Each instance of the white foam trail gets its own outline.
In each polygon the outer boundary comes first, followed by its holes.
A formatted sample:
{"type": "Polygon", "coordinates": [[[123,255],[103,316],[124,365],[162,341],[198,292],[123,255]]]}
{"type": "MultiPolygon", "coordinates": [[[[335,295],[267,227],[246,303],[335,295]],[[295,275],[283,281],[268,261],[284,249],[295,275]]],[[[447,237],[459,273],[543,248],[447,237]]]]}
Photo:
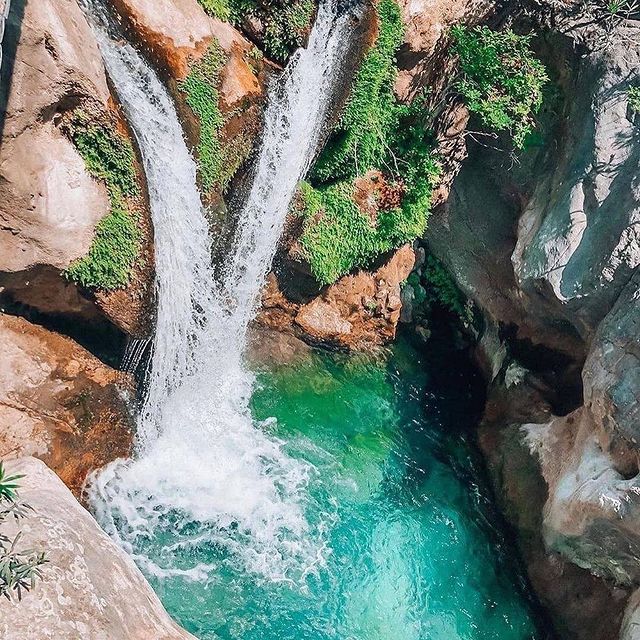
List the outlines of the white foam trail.
{"type": "Polygon", "coordinates": [[[336,0],[323,0],[307,48],[296,53],[277,85],[271,91],[265,117],[265,129],[252,186],[240,219],[235,244],[221,287],[217,287],[211,265],[210,239],[196,184],[196,168],[186,146],[172,100],[153,71],[132,47],[108,36],[97,0],[84,0],[95,23],[104,62],[140,147],[147,177],[155,235],[157,322],[145,400],[138,423],[138,456],[132,461],[117,461],[91,480],[90,499],[100,523],[132,553],[140,539],[152,538],[158,527],[173,531],[196,528],[198,538],[205,534],[211,544],[221,545],[244,561],[246,568],[283,581],[317,563],[317,541],[312,541],[304,514],[305,488],[312,468],[285,455],[278,442],[253,424],[248,406],[254,380],[241,363],[247,331],[264,278],[270,266],[291,199],[316,150],[347,47],[350,18],[337,12],[336,0]]]}

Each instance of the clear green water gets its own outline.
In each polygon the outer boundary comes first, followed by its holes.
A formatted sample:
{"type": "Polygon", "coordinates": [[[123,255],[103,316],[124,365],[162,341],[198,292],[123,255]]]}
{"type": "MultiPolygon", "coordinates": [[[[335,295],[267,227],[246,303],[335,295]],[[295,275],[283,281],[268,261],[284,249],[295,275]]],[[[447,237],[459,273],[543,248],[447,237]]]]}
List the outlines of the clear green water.
{"type": "Polygon", "coordinates": [[[383,357],[353,356],[320,352],[302,362],[261,372],[251,405],[255,419],[284,442],[287,453],[313,465],[304,506],[310,526],[309,535],[318,537],[318,563],[292,579],[275,581],[246,571],[227,545],[176,545],[184,531],[158,533],[157,538],[136,551],[158,559],[170,548],[173,567],[201,567],[200,580],[178,575],[150,579],[171,615],[201,639],[284,640],[515,640],[537,638],[531,607],[503,542],[491,523],[495,515],[475,467],[473,451],[456,423],[468,405],[466,388],[439,391],[437,365],[423,362],[420,355],[403,341],[383,357]]]}

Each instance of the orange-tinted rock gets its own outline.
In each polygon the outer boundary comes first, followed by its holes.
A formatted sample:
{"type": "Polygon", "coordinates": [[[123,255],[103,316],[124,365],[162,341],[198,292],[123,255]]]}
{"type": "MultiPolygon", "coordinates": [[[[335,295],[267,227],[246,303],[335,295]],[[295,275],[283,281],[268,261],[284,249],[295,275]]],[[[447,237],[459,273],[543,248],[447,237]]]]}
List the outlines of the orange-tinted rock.
{"type": "Polygon", "coordinates": [[[208,16],[196,0],[114,0],[115,7],[126,20],[137,40],[146,48],[161,67],[175,80],[184,79],[188,74],[192,63],[202,57],[215,38],[229,58],[222,72],[220,94],[225,105],[230,111],[247,97],[262,94],[260,83],[246,58],[254,46],[229,24],[208,16]]]}
{"type": "Polygon", "coordinates": [[[45,461],[78,496],[87,474],[116,458],[129,455],[132,442],[127,410],[118,389],[132,385],[128,377],[108,367],[71,340],[16,317],[0,315],[0,451],[0,458],[33,455],[45,461]]]}
{"type": "Polygon", "coordinates": [[[365,348],[386,343],[394,338],[401,310],[400,286],[409,275],[415,262],[415,254],[410,245],[405,245],[396,251],[387,262],[374,272],[361,271],[344,277],[325,289],[321,295],[305,304],[299,304],[288,300],[280,290],[275,276],[270,274],[263,293],[262,308],[257,321],[264,326],[283,331],[289,331],[312,341],[353,349],[365,348]]]}

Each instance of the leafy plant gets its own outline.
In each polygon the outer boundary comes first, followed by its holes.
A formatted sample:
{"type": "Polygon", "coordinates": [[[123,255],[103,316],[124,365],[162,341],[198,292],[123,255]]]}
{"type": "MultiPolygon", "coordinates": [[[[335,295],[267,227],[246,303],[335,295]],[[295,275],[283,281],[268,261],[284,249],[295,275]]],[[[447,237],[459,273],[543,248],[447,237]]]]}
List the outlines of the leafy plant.
{"type": "Polygon", "coordinates": [[[530,47],[530,36],[516,34],[512,31],[497,32],[485,27],[468,28],[463,26],[456,26],[451,31],[454,42],[453,48],[460,59],[461,76],[455,84],[471,113],[477,114],[484,125],[495,131],[510,131],[516,149],[522,149],[526,139],[536,125],[533,116],[542,106],[542,89],[549,80],[544,66],[534,55],[530,47]]]}
{"type": "Polygon", "coordinates": [[[466,298],[459,289],[454,279],[444,267],[441,262],[432,255],[428,255],[422,270],[422,281],[425,286],[427,298],[432,304],[435,303],[455,314],[466,325],[470,324],[473,320],[471,308],[468,304],[466,298]]]}
{"type": "Polygon", "coordinates": [[[300,241],[304,255],[316,279],[326,285],[357,267],[369,265],[377,257],[424,233],[430,210],[432,191],[441,169],[433,156],[431,134],[426,122],[428,116],[423,97],[418,97],[410,106],[398,103],[392,91],[396,76],[395,55],[403,40],[403,28],[399,8],[394,0],[381,0],[377,5],[379,24],[378,38],[366,55],[355,78],[345,110],[332,135],[311,173],[310,182],[301,186],[297,203],[298,210],[303,219],[303,231],[300,241]],[[387,192],[375,194],[375,213],[365,212],[356,202],[356,182],[372,170],[378,170],[387,192]]]}
{"type": "MultiPolygon", "coordinates": [[[[0,532],[0,594],[9,600],[15,595],[20,601],[24,591],[28,592],[35,587],[36,580],[42,577],[41,566],[47,562],[45,553],[30,549],[20,549],[19,545],[22,535],[20,531],[13,539],[0,532]]],[[[0,463],[0,526],[7,518],[12,517],[18,520],[24,518],[32,509],[28,504],[17,501],[18,480],[24,476],[16,475],[7,475],[1,461],[0,463]]]]}
{"type": "Polygon", "coordinates": [[[288,0],[284,1],[270,0],[198,0],[204,9],[211,15],[239,26],[245,17],[252,17],[264,26],[263,45],[268,56],[280,62],[284,62],[293,50],[302,45],[305,37],[310,28],[315,10],[315,0],[288,0]]]}
{"type": "Polygon", "coordinates": [[[312,175],[315,181],[329,181],[354,177],[374,168],[383,167],[389,151],[388,132],[398,128],[400,113],[392,88],[396,77],[395,55],[403,40],[404,30],[399,8],[395,0],[380,0],[377,9],[379,21],[379,34],[377,40],[367,53],[355,78],[348,103],[331,139],[314,167],[312,175]]]}
{"type": "Polygon", "coordinates": [[[125,287],[129,282],[133,268],[140,251],[141,236],[136,215],[130,209],[126,198],[138,195],[139,189],[134,164],[134,152],[131,143],[113,127],[94,120],[83,110],[77,109],[66,128],[89,173],[106,185],[110,201],[110,211],[97,225],[93,242],[87,255],[72,263],[65,272],[65,276],[83,286],[111,290],[125,287]]]}

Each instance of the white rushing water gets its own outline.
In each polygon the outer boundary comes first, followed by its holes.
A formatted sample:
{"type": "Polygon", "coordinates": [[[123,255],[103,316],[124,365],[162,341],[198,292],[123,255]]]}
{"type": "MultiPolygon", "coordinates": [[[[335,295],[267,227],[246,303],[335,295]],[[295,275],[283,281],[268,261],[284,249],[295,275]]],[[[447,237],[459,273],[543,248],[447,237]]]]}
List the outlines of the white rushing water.
{"type": "MultiPolygon", "coordinates": [[[[138,421],[137,456],[132,460],[115,462],[93,478],[89,488],[91,501],[100,523],[130,551],[136,540],[156,535],[159,528],[176,531],[197,530],[197,539],[225,547],[249,569],[272,579],[291,579],[317,562],[318,544],[312,542],[304,515],[305,488],[311,467],[284,454],[280,443],[253,423],[249,408],[253,379],[242,363],[247,329],[279,238],[290,202],[316,151],[347,48],[351,18],[337,13],[336,0],[323,0],[307,48],[296,53],[269,96],[264,132],[251,189],[241,214],[234,245],[222,282],[217,285],[211,265],[211,243],[196,184],[196,166],[187,148],[172,101],[152,69],[131,46],[106,34],[96,0],[85,0],[94,23],[105,64],[141,150],[148,184],[155,235],[157,321],[145,399],[138,421]]],[[[148,570],[160,574],[172,572],[138,557],[148,570]]],[[[197,578],[203,567],[184,567],[184,572],[197,578]]]]}

